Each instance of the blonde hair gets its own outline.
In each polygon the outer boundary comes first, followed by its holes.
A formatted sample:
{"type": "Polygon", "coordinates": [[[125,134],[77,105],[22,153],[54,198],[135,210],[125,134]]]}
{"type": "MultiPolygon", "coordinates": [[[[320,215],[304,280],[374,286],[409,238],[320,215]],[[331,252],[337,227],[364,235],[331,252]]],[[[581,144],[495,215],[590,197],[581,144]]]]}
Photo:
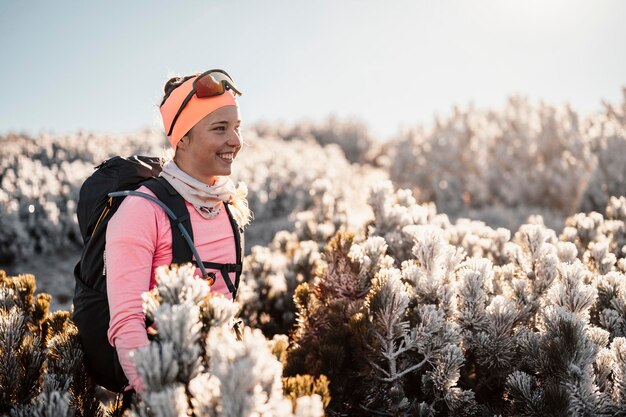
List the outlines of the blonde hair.
{"type": "Polygon", "coordinates": [[[247,199],[248,189],[245,183],[240,181],[237,185],[235,192],[232,197],[231,204],[234,210],[233,215],[238,224],[242,227],[246,226],[250,223],[254,216],[252,211],[250,210],[247,199]]]}

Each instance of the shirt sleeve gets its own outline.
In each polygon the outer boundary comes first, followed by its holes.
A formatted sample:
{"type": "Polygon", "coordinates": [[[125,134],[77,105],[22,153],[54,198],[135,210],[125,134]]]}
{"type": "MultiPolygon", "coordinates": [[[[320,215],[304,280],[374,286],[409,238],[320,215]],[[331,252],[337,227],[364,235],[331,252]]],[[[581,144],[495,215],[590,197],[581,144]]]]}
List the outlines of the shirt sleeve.
{"type": "Polygon", "coordinates": [[[141,197],[127,196],[109,222],[107,227],[105,248],[107,291],[110,315],[108,338],[110,344],[115,347],[123,370],[131,385],[139,391],[143,385],[128,355],[133,349],[149,345],[145,324],[142,294],[149,290],[153,260],[157,243],[157,218],[152,202],[141,197]]]}

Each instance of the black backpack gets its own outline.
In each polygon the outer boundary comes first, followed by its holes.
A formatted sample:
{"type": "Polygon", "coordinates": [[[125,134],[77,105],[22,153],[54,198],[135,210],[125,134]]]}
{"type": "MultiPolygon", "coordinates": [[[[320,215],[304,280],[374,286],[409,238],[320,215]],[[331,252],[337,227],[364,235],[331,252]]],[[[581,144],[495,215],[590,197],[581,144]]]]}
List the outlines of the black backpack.
{"type": "MultiPolygon", "coordinates": [[[[115,348],[110,345],[107,338],[110,316],[106,286],[106,274],[104,256],[106,229],[108,222],[119,207],[125,195],[139,194],[154,201],[152,196],[134,191],[142,185],[150,189],[156,196],[170,218],[172,233],[173,264],[192,262],[192,254],[198,254],[193,244],[193,232],[188,211],[184,200],[164,178],[158,176],[161,170],[161,160],[155,157],[137,156],[126,158],[116,156],[96,167],[96,171],[84,182],[80,190],[77,211],[78,222],[84,245],[81,257],[74,270],[75,284],[72,319],[76,326],[83,349],[86,368],[96,383],[111,391],[120,392],[127,386],[128,382],[119,362],[115,348]]],[[[197,262],[200,269],[210,268],[219,270],[235,299],[242,269],[242,257],[243,251],[241,234],[242,230],[237,224],[227,206],[225,207],[234,232],[236,247],[236,264],[225,264],[210,262],[197,262]],[[235,284],[231,282],[228,272],[236,272],[235,284]]],[[[146,328],[152,324],[146,321],[146,328]]]]}

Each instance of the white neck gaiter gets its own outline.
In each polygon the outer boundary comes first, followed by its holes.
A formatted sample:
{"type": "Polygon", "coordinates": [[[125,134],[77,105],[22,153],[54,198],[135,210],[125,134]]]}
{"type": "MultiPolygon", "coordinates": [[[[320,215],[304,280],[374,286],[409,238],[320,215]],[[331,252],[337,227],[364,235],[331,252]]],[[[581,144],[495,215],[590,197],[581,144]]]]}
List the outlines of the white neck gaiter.
{"type": "Polygon", "coordinates": [[[207,219],[214,218],[218,215],[224,203],[230,203],[235,210],[234,216],[240,226],[244,226],[250,221],[251,213],[248,207],[246,198],[247,194],[247,187],[241,181],[236,189],[231,179],[226,176],[216,176],[216,180],[213,185],[208,185],[194,178],[180,169],[172,159],[164,164],[160,176],[164,177],[183,198],[194,206],[201,216],[207,219]]]}

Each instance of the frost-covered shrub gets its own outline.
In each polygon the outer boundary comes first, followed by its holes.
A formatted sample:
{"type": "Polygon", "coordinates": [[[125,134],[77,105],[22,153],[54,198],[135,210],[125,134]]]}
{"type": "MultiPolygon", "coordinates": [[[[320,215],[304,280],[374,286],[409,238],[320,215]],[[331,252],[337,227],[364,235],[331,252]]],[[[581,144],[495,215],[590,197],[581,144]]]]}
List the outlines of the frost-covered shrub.
{"type": "Polygon", "coordinates": [[[626,127],[624,120],[625,100],[620,108],[608,105],[604,114],[581,117],[568,106],[556,107],[545,104],[531,105],[527,99],[520,97],[511,97],[502,110],[455,109],[451,115],[437,118],[436,124],[428,130],[419,126],[403,133],[394,141],[389,166],[390,177],[397,186],[413,189],[419,202],[435,202],[439,210],[455,218],[471,215],[477,218],[513,228],[522,223],[530,212],[541,213],[552,225],[552,217],[573,215],[577,210],[598,211],[606,206],[609,196],[621,196],[626,192],[626,127]],[[518,210],[523,217],[500,216],[504,212],[510,213],[510,209],[518,210]]]}
{"type": "Polygon", "coordinates": [[[620,105],[605,104],[605,112],[583,119],[585,135],[588,139],[592,150],[597,159],[594,171],[589,179],[579,210],[584,211],[596,211],[607,205],[611,196],[626,196],[626,144],[626,86],[623,91],[624,99],[620,105]]]}
{"type": "Polygon", "coordinates": [[[129,135],[96,134],[81,132],[69,135],[40,134],[35,137],[10,133],[0,137],[0,145],[3,149],[0,164],[0,264],[6,264],[38,254],[44,254],[70,247],[79,247],[82,243],[76,217],[76,209],[80,185],[93,171],[94,167],[113,155],[152,154],[159,152],[160,139],[148,130],[129,135]]]}
{"type": "MultiPolygon", "coordinates": [[[[435,415],[623,415],[626,411],[626,253],[624,249],[625,198],[610,198],[604,213],[578,213],[566,220],[568,225],[559,235],[536,216],[515,231],[488,228],[484,223],[459,219],[453,224],[431,204],[418,204],[409,190],[394,190],[389,182],[375,184],[369,199],[375,218],[361,230],[351,234],[340,220],[330,220],[338,207],[324,191],[313,196],[314,208],[293,230],[277,234],[270,248],[256,247],[246,266],[248,272],[241,291],[245,319],[267,332],[278,333],[295,321],[295,327],[266,340],[259,329],[230,330],[238,307],[221,296],[211,294],[205,282],[192,277],[192,267],[159,270],[158,287],[143,298],[146,315],[157,322],[158,334],[148,347],[134,353],[137,366],[146,386],[131,415],[186,415],[193,410],[198,415],[322,415],[325,404],[327,415],[369,416],[374,415],[420,416],[435,415]]],[[[2,395],[8,392],[3,412],[21,416],[83,412],[70,381],[81,381],[74,335],[66,315],[53,320],[70,335],[48,343],[47,364],[39,366],[41,355],[35,353],[38,326],[21,325],[45,316],[46,296],[34,297],[34,279],[19,277],[5,280],[0,292],[0,356],[2,395]],[[54,389],[37,388],[17,403],[23,384],[42,380],[54,389]],[[13,377],[25,362],[34,366],[22,380],[13,377]]],[[[82,401],[96,411],[103,408],[91,396],[82,401]]]]}
{"type": "Polygon", "coordinates": [[[233,180],[246,182],[249,190],[248,199],[254,214],[254,220],[246,230],[246,238],[250,247],[256,244],[267,244],[278,231],[292,228],[297,219],[296,214],[305,222],[304,213],[320,204],[332,204],[333,212],[328,220],[336,223],[342,220],[339,216],[343,215],[353,207],[364,203],[367,185],[362,175],[358,175],[358,171],[350,165],[336,145],[320,146],[312,140],[288,141],[270,136],[256,137],[250,132],[246,141],[251,144],[242,151],[233,172],[233,180]]]}
{"type": "Polygon", "coordinates": [[[251,254],[246,257],[243,277],[238,294],[238,300],[242,305],[241,318],[250,326],[261,329],[266,336],[270,337],[278,333],[286,334],[293,326],[295,322],[295,306],[293,300],[293,294],[297,286],[303,282],[309,282],[314,276],[315,270],[323,265],[317,242],[311,241],[299,242],[294,234],[284,231],[278,233],[272,243],[267,247],[257,245],[252,248],[251,254]]]}
{"type": "MultiPolygon", "coordinates": [[[[599,344],[623,336],[626,313],[623,266],[624,252],[612,253],[622,238],[623,199],[612,198],[605,215],[591,214],[595,221],[568,229],[559,237],[535,215],[515,233],[503,228],[494,230],[481,222],[458,219],[454,225],[432,205],[418,205],[409,190],[394,190],[389,182],[374,185],[369,200],[375,217],[360,236],[341,233],[332,238],[319,264],[301,272],[306,278],[293,294],[298,318],[287,359],[286,375],[303,372],[329,376],[332,398],[331,411],[366,416],[390,410],[398,416],[424,413],[477,415],[493,410],[518,410],[510,375],[525,371],[535,379],[537,389],[544,382],[523,358],[528,353],[521,350],[527,334],[541,334],[546,310],[575,315],[586,335],[599,344]],[[421,329],[428,326],[420,321],[438,317],[442,340],[436,345],[423,345],[426,340],[435,344],[432,333],[419,340],[421,329]]],[[[278,233],[272,248],[256,248],[255,261],[261,260],[245,280],[254,289],[243,298],[248,317],[254,317],[254,311],[264,311],[264,331],[292,316],[289,298],[296,279],[285,285],[285,272],[296,266],[295,256],[286,256],[289,251],[298,252],[302,243],[293,232],[278,233]],[[263,294],[281,294],[266,298],[263,294]]],[[[564,410],[582,410],[572,405],[581,394],[576,390],[561,392],[564,410]]],[[[524,406],[542,413],[559,412],[557,399],[546,405],[529,405],[530,396],[524,406]]],[[[602,412],[604,405],[598,402],[588,410],[602,412]]],[[[571,219],[586,218],[582,213],[571,219]]],[[[533,395],[547,395],[540,390],[533,395]]],[[[581,346],[592,346],[581,340],[581,346]]]]}
{"type": "Polygon", "coordinates": [[[339,232],[325,250],[326,266],[315,273],[316,277],[296,289],[297,324],[287,356],[286,375],[303,372],[329,376],[332,400],[330,411],[352,415],[618,415],[624,412],[623,368],[626,363],[622,351],[626,319],[626,276],[623,269],[625,252],[611,253],[622,226],[622,199],[612,199],[606,210],[608,220],[598,214],[587,224],[584,215],[577,213],[579,227],[570,226],[560,237],[537,217],[513,234],[505,229],[494,230],[479,222],[459,221],[455,224],[416,203],[408,191],[395,191],[386,183],[375,185],[370,198],[376,217],[362,235],[355,236],[339,232]]]}
{"type": "Polygon", "coordinates": [[[42,293],[35,295],[35,277],[31,275],[21,275],[13,277],[7,277],[4,271],[0,270],[0,414],[18,417],[35,416],[47,417],[62,416],[103,416],[105,409],[95,397],[96,387],[87,376],[83,362],[83,355],[76,328],[69,320],[69,314],[64,311],[49,313],[50,295],[42,293]]]}
{"type": "MultiPolygon", "coordinates": [[[[583,213],[578,213],[566,219],[565,226],[560,236],[560,240],[573,243],[581,254],[593,244],[597,252],[601,250],[610,252],[617,261],[626,257],[626,197],[610,197],[606,212],[606,218],[597,212],[583,213]]],[[[609,254],[601,256],[598,252],[592,256],[601,263],[604,256],[610,256],[609,254]]],[[[623,270],[625,270],[626,265],[622,266],[617,265],[623,270]]]]}
{"type": "Polygon", "coordinates": [[[41,160],[33,159],[28,155],[15,155],[13,162],[3,158],[0,168],[0,180],[2,184],[0,191],[0,262],[9,263],[19,256],[27,257],[37,253],[48,253],[59,247],[66,247],[72,244],[77,245],[80,241],[80,233],[75,219],[77,195],[76,185],[79,181],[75,175],[81,171],[85,176],[90,172],[88,166],[80,161],[72,163],[68,162],[46,166],[41,160]]]}
{"type": "Polygon", "coordinates": [[[146,347],[137,350],[132,354],[138,373],[146,385],[128,415],[139,416],[172,416],[185,415],[230,416],[234,417],[259,415],[317,417],[324,415],[322,399],[316,394],[297,398],[294,412],[292,400],[284,396],[282,382],[282,365],[272,351],[271,345],[258,329],[244,328],[236,335],[232,328],[237,306],[219,295],[211,294],[207,283],[193,277],[194,266],[187,265],[171,269],[162,266],[157,272],[157,285],[154,290],[144,295],[144,307],[147,316],[155,320],[158,331],[156,338],[146,347]]]}
{"type": "Polygon", "coordinates": [[[316,270],[323,267],[320,251],[329,239],[339,230],[346,227],[346,214],[342,199],[335,197],[329,179],[318,179],[313,182],[310,194],[313,205],[310,210],[297,213],[293,232],[281,231],[276,234],[271,244],[266,247],[257,245],[252,247],[251,253],[245,260],[244,274],[239,292],[238,300],[242,305],[242,312],[241,316],[248,325],[261,329],[266,336],[270,337],[278,333],[286,334],[291,330],[295,322],[295,306],[293,300],[293,293],[298,285],[312,280],[316,270]]]}
{"type": "Polygon", "coordinates": [[[312,138],[321,145],[336,144],[340,147],[348,161],[355,163],[369,162],[374,155],[378,145],[364,122],[356,120],[341,120],[334,116],[330,116],[327,120],[321,123],[300,122],[293,125],[258,123],[252,127],[259,136],[268,136],[279,137],[288,141],[312,138]]]}
{"type": "MultiPolygon", "coordinates": [[[[283,379],[282,371],[287,343],[287,336],[277,336],[272,340],[265,339],[260,331],[246,327],[233,331],[238,305],[221,296],[211,294],[207,283],[192,276],[194,267],[188,265],[178,268],[161,268],[157,274],[158,288],[144,295],[144,309],[147,317],[155,321],[157,330],[150,345],[134,352],[133,357],[145,387],[126,415],[157,416],[199,415],[230,416],[259,415],[321,417],[329,401],[328,380],[304,375],[283,379]]],[[[31,275],[8,277],[0,269],[0,415],[20,417],[35,416],[101,416],[117,414],[120,405],[92,382],[85,370],[82,351],[76,329],[65,310],[48,314],[50,297],[46,294],[35,295],[35,278],[31,275]]]]}
{"type": "Polygon", "coordinates": [[[299,318],[293,337],[292,345],[288,354],[285,372],[287,376],[308,373],[315,375],[325,375],[331,380],[331,407],[336,408],[341,404],[343,398],[349,398],[352,391],[363,389],[357,384],[358,378],[354,375],[352,362],[356,357],[355,347],[356,342],[350,331],[351,318],[363,305],[369,282],[368,276],[360,275],[356,264],[349,258],[349,250],[354,237],[349,234],[339,234],[329,243],[328,266],[321,274],[325,278],[319,283],[303,283],[298,287],[294,296],[299,318]]]}
{"type": "Polygon", "coordinates": [[[390,255],[397,259],[402,260],[408,259],[411,255],[412,248],[411,235],[405,230],[405,226],[419,225],[433,223],[449,223],[447,215],[437,215],[435,204],[418,204],[411,191],[402,189],[395,191],[390,181],[376,183],[371,190],[368,201],[374,214],[374,219],[370,222],[368,234],[382,236],[388,244],[390,255]]]}
{"type": "MultiPolygon", "coordinates": [[[[76,248],[82,245],[76,217],[76,208],[80,186],[98,164],[115,155],[129,156],[133,154],[163,155],[165,139],[159,133],[145,131],[127,135],[89,134],[28,136],[9,134],[0,138],[3,150],[0,162],[0,264],[7,264],[39,254],[50,253],[63,248],[76,248]]],[[[240,155],[232,179],[247,183],[249,203],[256,218],[246,232],[247,246],[269,243],[277,231],[291,227],[297,221],[316,225],[322,223],[320,219],[309,219],[302,216],[322,199],[334,206],[329,222],[340,223],[346,212],[365,202],[366,179],[361,168],[351,166],[337,145],[321,146],[313,141],[288,141],[272,137],[255,138],[253,130],[243,133],[247,143],[240,155]],[[296,213],[300,213],[301,219],[296,218],[296,213]]],[[[333,234],[326,226],[321,226],[319,232],[333,234]]]]}
{"type": "Polygon", "coordinates": [[[450,401],[457,400],[455,408],[473,406],[472,395],[458,390],[449,390],[455,386],[463,360],[462,351],[458,345],[461,340],[458,325],[446,322],[443,310],[433,304],[411,305],[407,287],[403,284],[400,271],[392,266],[393,260],[383,254],[387,247],[381,239],[366,242],[363,247],[355,248],[354,236],[347,234],[339,234],[332,239],[327,248],[328,266],[315,283],[305,283],[298,287],[295,296],[299,314],[298,326],[293,335],[293,345],[288,353],[286,374],[305,372],[327,375],[331,382],[332,409],[355,415],[371,415],[386,411],[393,415],[415,415],[433,408],[441,395],[448,394],[450,401]],[[430,399],[433,403],[412,401],[406,396],[413,397],[415,390],[424,391],[424,400],[430,399]],[[421,379],[426,382],[421,389],[412,383],[421,379]]]}

